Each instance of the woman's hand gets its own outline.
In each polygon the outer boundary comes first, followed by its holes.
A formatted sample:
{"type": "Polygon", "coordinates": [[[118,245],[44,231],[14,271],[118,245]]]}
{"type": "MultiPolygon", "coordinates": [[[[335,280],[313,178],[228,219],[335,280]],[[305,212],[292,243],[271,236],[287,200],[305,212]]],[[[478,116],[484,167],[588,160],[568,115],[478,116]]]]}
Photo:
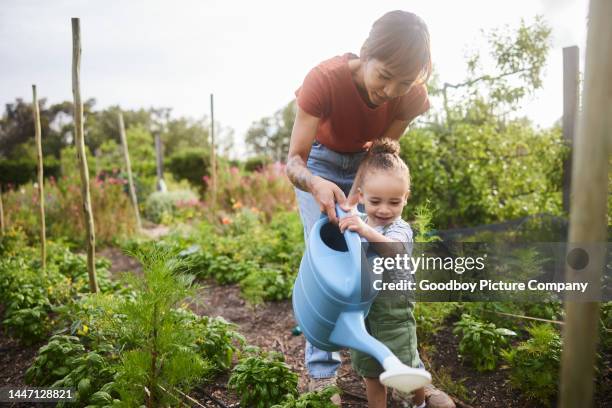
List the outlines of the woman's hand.
{"type": "Polygon", "coordinates": [[[371,231],[371,227],[368,226],[359,216],[355,214],[351,214],[344,217],[339,220],[339,225],[341,232],[343,232],[348,229],[349,230],[357,233],[361,236],[366,236],[371,231]]]}
{"type": "Polygon", "coordinates": [[[344,192],[334,183],[319,176],[314,176],[311,180],[310,192],[318,203],[321,211],[326,213],[330,221],[334,223],[338,223],[335,207],[335,203],[343,204],[346,199],[344,192]]]}

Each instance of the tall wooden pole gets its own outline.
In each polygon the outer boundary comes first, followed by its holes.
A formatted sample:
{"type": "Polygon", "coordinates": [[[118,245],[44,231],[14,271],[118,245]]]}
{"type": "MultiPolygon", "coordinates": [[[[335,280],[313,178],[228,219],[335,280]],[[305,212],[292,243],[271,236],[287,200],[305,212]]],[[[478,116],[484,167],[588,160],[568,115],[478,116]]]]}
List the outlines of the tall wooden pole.
{"type": "Polygon", "coordinates": [[[211,123],[211,183],[211,192],[212,202],[211,204],[212,208],[216,208],[217,194],[217,188],[218,184],[216,167],[215,143],[214,120],[214,99],[213,94],[210,94],[211,123]]]}
{"type": "MultiPolygon", "coordinates": [[[[563,111],[562,130],[565,143],[571,148],[574,142],[575,127],[579,96],[579,49],[575,46],[563,48],[563,111]]],[[[570,208],[571,173],[572,164],[571,155],[563,162],[563,208],[565,213],[569,214],[570,208]]]]}
{"type": "MultiPolygon", "coordinates": [[[[608,177],[608,164],[612,139],[612,49],[612,26],[609,19],[612,14],[612,2],[608,0],[590,0],[582,112],[579,118],[573,154],[572,189],[570,212],[569,247],[581,246],[589,247],[587,266],[578,272],[571,267],[566,267],[566,279],[571,282],[583,276],[589,276],[591,282],[600,283],[604,265],[607,222],[606,217],[608,177]]],[[[599,303],[566,301],[566,320],[561,368],[560,395],[560,408],[581,407],[591,407],[593,403],[594,368],[599,322],[599,303]]]]}
{"type": "Polygon", "coordinates": [[[39,209],[40,219],[40,230],[41,252],[41,265],[43,273],[46,275],[46,241],[45,214],[44,207],[45,205],[44,194],[43,161],[41,135],[41,131],[40,112],[37,97],[36,85],[32,85],[33,99],[33,116],[35,128],[35,140],[37,148],[38,180],[39,209]]]}
{"type": "Polygon", "coordinates": [[[75,142],[77,150],[77,157],[80,167],[82,199],[83,209],[87,238],[87,261],[90,291],[97,294],[98,289],[95,265],[95,236],[94,223],[90,195],[89,177],[88,170],[84,139],[83,108],[80,91],[80,66],[81,52],[80,29],[80,18],[72,18],[72,31],[73,47],[72,70],[72,87],[74,99],[74,122],[75,142]]]}
{"type": "Polygon", "coordinates": [[[2,187],[0,183],[0,237],[2,237],[5,233],[5,224],[3,208],[2,197],[2,187]]]}
{"type": "Polygon", "coordinates": [[[120,111],[118,115],[120,136],[122,145],[124,158],[128,175],[129,188],[130,194],[131,199],[134,210],[138,232],[142,229],[137,199],[132,173],[127,140],[125,132],[125,128],[122,114],[120,111]]]}

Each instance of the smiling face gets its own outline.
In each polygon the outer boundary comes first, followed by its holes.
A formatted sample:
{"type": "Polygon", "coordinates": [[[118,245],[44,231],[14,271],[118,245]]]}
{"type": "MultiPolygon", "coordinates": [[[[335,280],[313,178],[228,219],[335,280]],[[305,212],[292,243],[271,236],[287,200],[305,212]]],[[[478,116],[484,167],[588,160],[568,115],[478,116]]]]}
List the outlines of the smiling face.
{"type": "Polygon", "coordinates": [[[406,75],[398,75],[394,72],[384,63],[374,58],[372,58],[362,63],[363,87],[371,104],[377,106],[381,105],[391,99],[407,94],[412,86],[418,78],[420,71],[406,75]]]}
{"type": "Polygon", "coordinates": [[[389,224],[400,217],[404,206],[406,205],[409,192],[409,184],[406,178],[391,171],[377,170],[367,175],[364,179],[360,190],[360,203],[365,206],[365,212],[368,217],[368,223],[372,226],[384,226],[389,224]]]}

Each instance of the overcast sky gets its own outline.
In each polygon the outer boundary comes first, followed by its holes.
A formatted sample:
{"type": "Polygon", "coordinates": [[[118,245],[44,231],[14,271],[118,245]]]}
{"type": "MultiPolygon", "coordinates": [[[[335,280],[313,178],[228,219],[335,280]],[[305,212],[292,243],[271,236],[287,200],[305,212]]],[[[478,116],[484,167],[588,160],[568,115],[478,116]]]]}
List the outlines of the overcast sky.
{"type": "Polygon", "coordinates": [[[430,30],[434,67],[443,82],[458,82],[464,78],[464,53],[479,42],[480,29],[489,29],[507,24],[517,27],[522,17],[531,22],[536,14],[541,14],[552,28],[552,47],[545,73],[544,88],[524,107],[524,113],[541,126],[548,127],[562,115],[562,47],[578,45],[581,49],[583,68],[588,0],[436,1],[346,1],[324,0],[294,1],[121,0],[88,1],[66,0],[0,0],[0,104],[12,102],[18,97],[31,101],[31,84],[37,83],[39,96],[48,98],[49,104],[71,99],[71,17],[81,17],[82,47],[82,97],[97,99],[97,109],[117,104],[128,109],[155,106],[171,107],[174,115],[198,118],[209,114],[209,93],[215,94],[215,119],[224,126],[233,128],[240,139],[253,121],[272,114],[290,101],[309,69],[321,61],[346,52],[357,53],[374,20],[389,10],[402,9],[415,12],[425,20],[430,30]]]}

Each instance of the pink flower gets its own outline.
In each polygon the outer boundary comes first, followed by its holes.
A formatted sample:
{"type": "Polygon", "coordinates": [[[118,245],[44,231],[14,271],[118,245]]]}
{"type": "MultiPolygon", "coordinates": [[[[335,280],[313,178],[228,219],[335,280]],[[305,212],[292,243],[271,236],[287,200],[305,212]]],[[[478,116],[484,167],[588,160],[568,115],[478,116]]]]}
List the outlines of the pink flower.
{"type": "Polygon", "coordinates": [[[239,173],[239,169],[237,167],[233,166],[230,169],[231,174],[234,174],[235,175],[239,173]]]}

